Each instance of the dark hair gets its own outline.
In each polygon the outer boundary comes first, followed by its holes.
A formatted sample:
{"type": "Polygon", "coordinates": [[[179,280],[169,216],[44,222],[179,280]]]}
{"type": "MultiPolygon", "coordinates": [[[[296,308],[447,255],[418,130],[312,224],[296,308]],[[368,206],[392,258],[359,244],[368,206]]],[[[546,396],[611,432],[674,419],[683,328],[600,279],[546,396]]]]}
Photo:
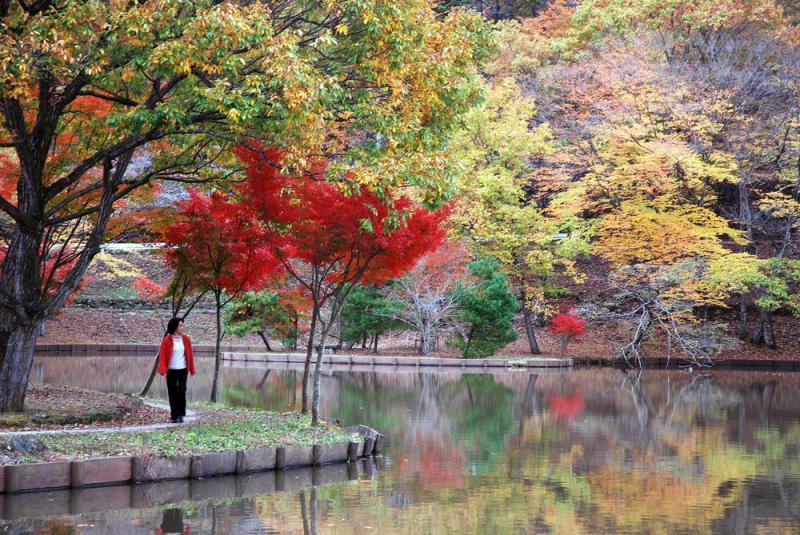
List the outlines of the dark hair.
{"type": "Polygon", "coordinates": [[[170,319],[167,325],[167,330],[165,335],[174,335],[178,327],[184,320],[183,318],[179,317],[175,317],[170,319]]]}

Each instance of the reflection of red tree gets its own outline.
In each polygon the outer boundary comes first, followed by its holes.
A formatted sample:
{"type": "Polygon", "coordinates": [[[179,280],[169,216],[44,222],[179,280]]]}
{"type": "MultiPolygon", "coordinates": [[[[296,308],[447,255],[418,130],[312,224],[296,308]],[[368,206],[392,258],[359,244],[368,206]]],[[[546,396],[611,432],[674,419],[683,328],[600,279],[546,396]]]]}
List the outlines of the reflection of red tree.
{"type": "Polygon", "coordinates": [[[557,417],[569,420],[573,419],[578,415],[582,413],[584,409],[584,402],[583,397],[579,394],[568,396],[552,394],[548,398],[548,402],[552,411],[557,417]]]}
{"type": "Polygon", "coordinates": [[[422,432],[417,431],[412,447],[399,460],[399,470],[406,478],[414,475],[424,489],[456,488],[464,484],[464,459],[463,452],[452,447],[452,442],[449,437],[441,436],[422,436],[422,432]]]}

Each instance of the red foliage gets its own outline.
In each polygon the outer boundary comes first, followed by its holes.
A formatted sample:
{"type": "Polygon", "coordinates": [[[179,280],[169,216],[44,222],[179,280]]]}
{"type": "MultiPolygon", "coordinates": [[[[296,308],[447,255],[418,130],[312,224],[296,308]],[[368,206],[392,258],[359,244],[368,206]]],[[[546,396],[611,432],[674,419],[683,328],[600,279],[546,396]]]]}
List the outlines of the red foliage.
{"type": "Polygon", "coordinates": [[[241,148],[237,153],[248,170],[248,178],[242,191],[245,202],[273,232],[275,254],[286,261],[298,260],[313,266],[323,267],[328,281],[345,279],[378,284],[409,271],[423,254],[436,249],[446,235],[441,226],[446,211],[433,212],[415,206],[408,197],[393,198],[391,207],[373,192],[362,190],[348,195],[335,184],[321,179],[327,165],[318,162],[310,171],[298,178],[288,176],[266,161],[281,162],[281,152],[271,149],[259,153],[241,148]],[[402,222],[395,228],[390,227],[392,211],[402,215],[402,222]]]}
{"type": "Polygon", "coordinates": [[[554,317],[551,323],[550,332],[570,337],[582,336],[585,332],[586,320],[581,317],[574,312],[563,313],[554,317]]]}
{"type": "Polygon", "coordinates": [[[134,281],[132,285],[132,289],[136,290],[137,296],[148,301],[153,302],[158,301],[166,292],[166,287],[157,283],[149,278],[144,276],[141,276],[134,281]]]}
{"type": "Polygon", "coordinates": [[[257,288],[269,275],[279,270],[280,266],[271,249],[269,235],[254,216],[242,206],[232,202],[223,193],[215,192],[208,196],[192,190],[190,194],[190,199],[181,203],[175,220],[166,231],[165,240],[169,247],[166,256],[171,266],[188,274],[195,287],[210,290],[221,289],[231,296],[246,290],[257,288]]]}

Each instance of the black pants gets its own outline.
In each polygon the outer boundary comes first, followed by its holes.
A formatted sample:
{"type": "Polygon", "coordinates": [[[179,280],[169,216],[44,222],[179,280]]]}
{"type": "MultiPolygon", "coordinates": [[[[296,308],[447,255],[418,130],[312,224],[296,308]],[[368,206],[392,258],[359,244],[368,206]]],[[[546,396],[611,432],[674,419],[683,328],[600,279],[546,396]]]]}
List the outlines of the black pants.
{"type": "Polygon", "coordinates": [[[166,376],[167,386],[172,420],[185,416],[186,405],[187,369],[169,369],[166,376]]]}

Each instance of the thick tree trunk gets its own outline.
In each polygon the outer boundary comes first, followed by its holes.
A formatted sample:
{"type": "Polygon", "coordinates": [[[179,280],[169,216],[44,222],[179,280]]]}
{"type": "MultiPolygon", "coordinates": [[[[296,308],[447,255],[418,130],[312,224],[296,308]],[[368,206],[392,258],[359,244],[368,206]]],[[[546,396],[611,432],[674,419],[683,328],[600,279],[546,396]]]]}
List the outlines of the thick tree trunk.
{"type": "Polygon", "coordinates": [[[317,316],[319,312],[319,308],[315,305],[312,311],[311,324],[309,330],[309,336],[305,361],[304,366],[302,382],[302,413],[307,414],[309,409],[308,396],[308,384],[314,347],[315,333],[317,320],[317,316]]]}
{"type": "Polygon", "coordinates": [[[422,324],[422,328],[420,329],[421,343],[421,351],[425,356],[429,356],[432,351],[432,346],[431,341],[432,335],[431,331],[430,324],[427,320],[423,320],[422,324]]]}
{"type": "Polygon", "coordinates": [[[523,307],[523,316],[527,339],[529,344],[530,352],[533,354],[542,354],[534,330],[532,313],[527,307],[523,307]]]}
{"type": "Polygon", "coordinates": [[[38,336],[39,323],[25,325],[12,325],[0,330],[0,351],[2,355],[2,361],[0,365],[0,412],[22,411],[24,407],[25,396],[34,354],[36,340],[38,336]]]}
{"type": "Polygon", "coordinates": [[[215,359],[215,363],[213,379],[210,398],[210,402],[217,402],[218,396],[218,387],[221,364],[221,342],[223,334],[221,318],[222,312],[221,296],[218,292],[215,297],[216,319],[215,359]]]}

